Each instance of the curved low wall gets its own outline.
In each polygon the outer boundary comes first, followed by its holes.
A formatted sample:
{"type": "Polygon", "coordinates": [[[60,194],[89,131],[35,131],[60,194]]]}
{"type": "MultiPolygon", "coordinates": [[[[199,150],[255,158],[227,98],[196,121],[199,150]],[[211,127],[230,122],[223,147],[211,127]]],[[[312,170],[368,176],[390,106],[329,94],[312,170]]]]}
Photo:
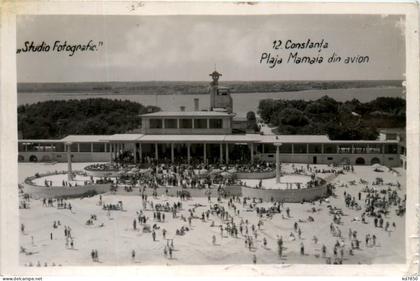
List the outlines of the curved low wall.
{"type": "Polygon", "coordinates": [[[239,172],[235,173],[237,179],[264,179],[273,178],[277,175],[276,174],[275,170],[267,172],[239,172]]]}
{"type": "Polygon", "coordinates": [[[103,178],[101,177],[117,177],[119,171],[104,171],[90,170],[84,169],[84,171],[90,176],[103,178]]]}
{"type": "Polygon", "coordinates": [[[241,196],[242,194],[242,186],[240,185],[228,185],[230,186],[226,186],[224,189],[227,195],[232,196],[241,196]]]}
{"type": "Polygon", "coordinates": [[[27,183],[23,183],[24,188],[24,192],[30,194],[32,198],[36,199],[47,198],[73,197],[80,196],[86,192],[91,190],[95,190],[98,194],[101,193],[105,193],[110,191],[111,185],[110,183],[106,184],[95,184],[73,187],[46,187],[31,185],[27,183]]]}
{"type": "Polygon", "coordinates": [[[246,187],[242,186],[241,190],[242,196],[246,197],[255,198],[260,198],[264,201],[270,201],[272,198],[276,201],[281,201],[291,203],[298,203],[303,201],[313,201],[326,196],[328,188],[325,184],[322,186],[313,188],[295,189],[258,189],[246,187]]]}

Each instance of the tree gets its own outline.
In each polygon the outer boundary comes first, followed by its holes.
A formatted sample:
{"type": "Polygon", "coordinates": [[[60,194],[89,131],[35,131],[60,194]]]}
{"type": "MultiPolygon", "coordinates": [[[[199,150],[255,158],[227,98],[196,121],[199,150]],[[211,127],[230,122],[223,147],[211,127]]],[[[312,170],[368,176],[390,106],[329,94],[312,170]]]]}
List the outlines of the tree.
{"type": "Polygon", "coordinates": [[[309,122],[308,118],[305,116],[303,112],[297,109],[293,108],[286,108],[279,113],[278,116],[279,123],[283,125],[290,126],[299,127],[307,125],[309,122]]]}
{"type": "Polygon", "coordinates": [[[247,129],[249,130],[253,130],[255,132],[259,131],[259,128],[257,124],[256,117],[255,113],[253,111],[249,111],[246,116],[247,118],[247,129]]]}
{"type": "Polygon", "coordinates": [[[405,99],[399,98],[381,97],[366,103],[362,103],[355,99],[341,103],[327,96],[325,96],[317,100],[312,101],[292,100],[277,100],[269,99],[261,100],[259,104],[258,111],[264,122],[277,126],[277,133],[282,134],[328,134],[331,139],[353,140],[362,139],[371,140],[377,138],[378,134],[377,128],[400,128],[405,127],[405,99]]]}
{"type": "Polygon", "coordinates": [[[99,98],[99,99],[70,100],[62,101],[49,101],[28,105],[22,105],[18,107],[18,130],[22,132],[23,138],[43,139],[54,138],[61,138],[66,135],[73,134],[108,134],[123,133],[141,126],[141,117],[138,115],[160,110],[158,107],[150,106],[145,107],[138,103],[125,100],[115,100],[99,98]]]}
{"type": "Polygon", "coordinates": [[[247,120],[250,121],[256,121],[256,116],[254,112],[253,111],[249,111],[246,116],[247,120]]]}

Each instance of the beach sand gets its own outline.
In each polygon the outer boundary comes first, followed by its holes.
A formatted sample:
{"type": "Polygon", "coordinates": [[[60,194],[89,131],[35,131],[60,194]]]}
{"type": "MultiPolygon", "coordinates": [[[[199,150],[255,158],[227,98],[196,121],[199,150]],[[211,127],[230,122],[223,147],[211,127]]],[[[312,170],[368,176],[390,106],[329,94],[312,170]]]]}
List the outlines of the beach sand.
{"type": "MultiPolygon", "coordinates": [[[[199,219],[193,219],[191,230],[182,236],[175,235],[175,230],[189,224],[178,218],[181,214],[188,218],[188,209],[192,209],[196,203],[204,206],[196,208],[196,215],[201,217],[201,213],[207,210],[209,204],[206,198],[194,198],[182,202],[183,210],[178,213],[178,217],[173,219],[171,213],[166,213],[166,221],[162,223],[152,222],[167,230],[167,238],[174,238],[174,259],[165,258],[162,251],[167,242],[163,240],[161,229],[157,231],[157,241],[153,242],[151,233],[144,233],[138,229],[142,226],[137,223],[137,230],[133,230],[133,219],[137,218],[136,211],[142,209],[141,197],[137,188],[131,193],[108,194],[102,195],[104,204],[115,204],[119,201],[123,201],[124,211],[111,211],[110,216],[98,205],[99,195],[91,198],[67,200],[72,204],[72,211],[50,207],[42,207],[42,200],[31,200],[31,209],[20,209],[20,222],[25,225],[25,232],[20,234],[20,245],[33,254],[20,253],[20,261],[22,265],[41,263],[68,265],[151,265],[181,264],[192,265],[250,264],[255,253],[258,263],[271,264],[325,264],[325,259],[320,257],[322,244],[327,245],[327,256],[332,256],[333,245],[338,241],[330,232],[329,226],[333,219],[326,205],[330,204],[343,210],[341,229],[346,247],[343,264],[405,263],[405,216],[396,216],[394,205],[385,221],[395,222],[397,227],[389,232],[373,226],[373,218],[367,217],[368,224],[351,221],[355,217],[360,217],[361,212],[345,207],[343,196],[344,191],[357,197],[358,192],[366,186],[357,182],[362,178],[371,182],[377,177],[382,177],[385,183],[401,183],[401,190],[391,186],[404,198],[405,191],[405,173],[401,168],[397,169],[402,175],[389,172],[374,172],[372,166],[355,166],[355,172],[339,176],[332,181],[340,185],[346,182],[349,187],[337,187],[335,191],[337,198],[331,197],[320,206],[318,202],[314,205],[310,203],[300,204],[284,204],[291,209],[291,218],[282,219],[282,215],[275,214],[272,219],[263,219],[263,225],[259,231],[255,250],[251,251],[245,247],[244,238],[239,234],[238,238],[229,237],[225,231],[222,238],[219,227],[221,218],[211,215],[209,221],[203,222],[199,219]],[[348,254],[348,229],[356,230],[361,241],[361,250],[355,250],[353,257],[348,254]],[[289,233],[293,231],[293,224],[300,219],[306,221],[309,215],[316,220],[312,222],[298,223],[303,233],[301,241],[297,235],[295,241],[289,241],[289,233]],[[65,248],[64,225],[71,226],[75,249],[65,248]],[[377,235],[377,247],[366,247],[364,242],[365,234],[377,235]],[[284,243],[283,258],[278,255],[277,236],[283,236],[284,243]],[[99,262],[93,262],[90,256],[91,249],[98,249],[99,262]],[[94,213],[98,219],[90,226],[84,224],[94,213]],[[57,229],[52,229],[53,221],[60,220],[61,224],[57,229]],[[300,245],[303,241],[305,248],[305,256],[300,255],[300,245]],[[130,257],[133,248],[136,252],[135,261],[130,257]],[[309,211],[314,206],[320,210],[315,213],[309,211]],[[319,240],[316,245],[312,240],[314,234],[319,240]],[[212,235],[216,235],[216,245],[212,244],[212,235]],[[264,236],[267,240],[267,247],[262,246],[264,236]],[[347,183],[354,179],[358,184],[352,185],[347,183]],[[210,227],[211,221],[215,223],[216,227],[210,227]],[[54,240],[49,240],[52,231],[54,240]],[[31,237],[35,240],[32,246],[31,237]],[[98,227],[102,222],[104,227],[98,227]]],[[[19,163],[19,181],[38,172],[66,170],[66,163],[49,164],[33,163],[19,163]]],[[[241,218],[256,226],[258,219],[255,211],[249,212],[238,203],[240,215],[233,218],[238,225],[241,218]]],[[[151,197],[147,198],[157,203],[179,201],[179,199],[162,195],[155,199],[151,197]]],[[[73,170],[81,169],[90,163],[73,163],[73,170]]],[[[227,206],[228,199],[224,199],[222,204],[232,214],[233,210],[227,206]]],[[[145,211],[146,215],[153,220],[153,211],[145,211]]],[[[212,203],[216,203],[216,198],[212,198],[212,203]]],[[[262,203],[263,207],[271,203],[262,203]]],[[[367,195],[363,192],[362,199],[367,195]]]]}

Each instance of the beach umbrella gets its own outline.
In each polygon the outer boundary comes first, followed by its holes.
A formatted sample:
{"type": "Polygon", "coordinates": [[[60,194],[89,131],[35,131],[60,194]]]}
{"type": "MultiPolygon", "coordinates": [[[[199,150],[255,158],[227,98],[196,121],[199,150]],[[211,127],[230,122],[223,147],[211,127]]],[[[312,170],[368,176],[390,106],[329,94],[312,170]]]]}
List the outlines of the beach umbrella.
{"type": "Polygon", "coordinates": [[[143,174],[146,173],[147,173],[151,171],[148,169],[140,169],[139,172],[143,174]]]}
{"type": "Polygon", "coordinates": [[[204,174],[208,173],[208,170],[203,168],[203,170],[202,168],[199,172],[199,174],[204,174]]]}
{"type": "Polygon", "coordinates": [[[214,169],[209,173],[213,175],[213,174],[217,174],[222,172],[222,170],[220,169],[214,169]]]}
{"type": "Polygon", "coordinates": [[[226,172],[223,172],[219,174],[222,175],[220,176],[227,178],[227,177],[231,177],[232,175],[230,173],[226,172]]]}
{"type": "Polygon", "coordinates": [[[237,172],[236,168],[232,168],[227,171],[232,174],[232,173],[236,173],[237,172]]]}

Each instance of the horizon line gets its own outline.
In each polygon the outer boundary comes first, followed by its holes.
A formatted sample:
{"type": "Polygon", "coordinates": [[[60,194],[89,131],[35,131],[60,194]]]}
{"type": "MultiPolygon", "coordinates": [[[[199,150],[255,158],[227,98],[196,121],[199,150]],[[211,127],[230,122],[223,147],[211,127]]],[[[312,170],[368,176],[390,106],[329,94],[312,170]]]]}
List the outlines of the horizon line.
{"type": "MultiPolygon", "coordinates": [[[[53,84],[74,83],[125,83],[148,82],[187,82],[191,83],[192,82],[201,82],[210,83],[210,80],[124,80],[116,80],[112,81],[60,81],[62,82],[44,81],[37,82],[33,81],[29,82],[28,81],[24,82],[17,82],[17,84],[31,83],[34,84],[46,84],[48,83],[53,84]]],[[[342,80],[338,79],[328,80],[324,79],[316,80],[260,80],[225,80],[219,81],[220,83],[227,82],[341,82],[364,81],[405,81],[405,79],[399,79],[344,79],[342,80]]]]}

